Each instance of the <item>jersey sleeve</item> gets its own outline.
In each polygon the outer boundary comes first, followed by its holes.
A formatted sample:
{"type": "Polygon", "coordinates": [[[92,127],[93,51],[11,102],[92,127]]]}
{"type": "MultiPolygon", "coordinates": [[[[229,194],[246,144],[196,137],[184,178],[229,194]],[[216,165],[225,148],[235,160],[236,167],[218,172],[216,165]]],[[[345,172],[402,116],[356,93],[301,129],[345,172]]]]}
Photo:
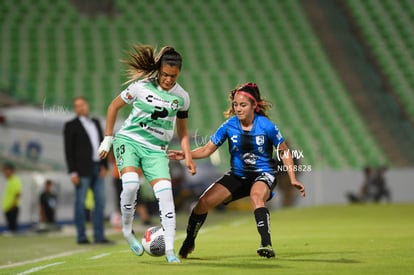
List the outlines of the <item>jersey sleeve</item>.
{"type": "Polygon", "coordinates": [[[184,119],[188,118],[189,109],[190,107],[190,98],[188,93],[178,84],[177,83],[176,95],[182,98],[182,103],[179,108],[176,116],[180,119],[184,119]]]}
{"type": "Polygon", "coordinates": [[[183,90],[183,93],[181,95],[183,99],[183,104],[179,110],[181,112],[188,112],[188,111],[190,107],[190,98],[188,93],[183,90]]]}
{"type": "Polygon", "coordinates": [[[188,93],[183,90],[182,95],[181,95],[183,99],[183,105],[179,109],[177,113],[177,118],[181,119],[185,119],[188,118],[189,109],[190,105],[190,98],[188,94],[188,93]]]}
{"type": "Polygon", "coordinates": [[[276,147],[280,144],[285,140],[282,135],[276,124],[270,124],[268,128],[268,135],[272,142],[275,147],[276,147]]]}
{"type": "Polygon", "coordinates": [[[133,82],[135,83],[131,83],[126,89],[121,92],[120,96],[123,101],[128,104],[132,104],[136,99],[137,97],[137,93],[139,89],[139,83],[137,82],[133,82]]]}
{"type": "Polygon", "coordinates": [[[222,145],[225,141],[228,135],[227,134],[228,120],[222,124],[211,137],[210,139],[212,143],[218,147],[222,145]]]}

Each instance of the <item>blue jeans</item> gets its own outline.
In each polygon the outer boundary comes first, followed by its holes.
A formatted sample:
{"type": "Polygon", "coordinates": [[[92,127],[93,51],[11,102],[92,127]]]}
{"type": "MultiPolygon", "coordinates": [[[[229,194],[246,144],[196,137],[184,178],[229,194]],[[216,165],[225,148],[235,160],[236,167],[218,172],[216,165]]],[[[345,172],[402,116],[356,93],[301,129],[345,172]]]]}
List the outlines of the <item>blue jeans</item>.
{"type": "Polygon", "coordinates": [[[85,223],[86,219],[85,212],[85,201],[88,188],[91,188],[93,192],[95,205],[92,214],[92,219],[94,234],[94,239],[96,243],[105,239],[104,234],[104,212],[105,200],[104,183],[104,179],[100,177],[100,164],[96,163],[94,166],[94,170],[92,175],[88,177],[80,177],[80,184],[76,187],[75,196],[75,223],[77,231],[77,241],[83,241],[87,239],[85,228],[85,223]]]}

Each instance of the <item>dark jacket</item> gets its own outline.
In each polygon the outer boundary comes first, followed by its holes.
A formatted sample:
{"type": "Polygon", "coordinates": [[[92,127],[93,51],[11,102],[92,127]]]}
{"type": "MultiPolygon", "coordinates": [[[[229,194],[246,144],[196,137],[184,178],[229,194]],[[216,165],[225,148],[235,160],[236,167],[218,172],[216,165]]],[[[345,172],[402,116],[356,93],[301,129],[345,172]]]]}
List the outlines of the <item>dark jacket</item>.
{"type": "MultiPolygon", "coordinates": [[[[78,117],[66,123],[64,127],[64,144],[65,156],[68,169],[68,173],[77,172],[79,176],[91,176],[93,169],[92,150],[92,146],[87,133],[78,117]]],[[[98,130],[100,141],[104,140],[103,139],[103,134],[102,129],[98,120],[93,118],[92,119],[98,130]]],[[[107,159],[101,161],[102,165],[107,168],[107,159]]]]}

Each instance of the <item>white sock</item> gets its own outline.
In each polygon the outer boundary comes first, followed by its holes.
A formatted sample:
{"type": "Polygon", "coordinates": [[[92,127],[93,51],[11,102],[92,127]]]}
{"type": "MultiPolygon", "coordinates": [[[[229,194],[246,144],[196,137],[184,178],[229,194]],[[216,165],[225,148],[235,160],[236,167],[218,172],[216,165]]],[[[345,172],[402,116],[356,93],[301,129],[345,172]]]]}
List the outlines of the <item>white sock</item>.
{"type": "Polygon", "coordinates": [[[164,229],[165,245],[165,249],[166,251],[174,249],[174,242],[176,230],[176,222],[174,201],[173,198],[171,182],[167,180],[161,180],[154,185],[153,188],[155,196],[158,200],[160,213],[161,223],[164,229]]]}
{"type": "Polygon", "coordinates": [[[122,191],[120,197],[120,204],[122,219],[122,228],[123,234],[125,238],[131,238],[132,227],[135,211],[137,195],[137,192],[139,188],[139,177],[137,173],[133,172],[128,172],[121,175],[122,183],[122,191]]]}

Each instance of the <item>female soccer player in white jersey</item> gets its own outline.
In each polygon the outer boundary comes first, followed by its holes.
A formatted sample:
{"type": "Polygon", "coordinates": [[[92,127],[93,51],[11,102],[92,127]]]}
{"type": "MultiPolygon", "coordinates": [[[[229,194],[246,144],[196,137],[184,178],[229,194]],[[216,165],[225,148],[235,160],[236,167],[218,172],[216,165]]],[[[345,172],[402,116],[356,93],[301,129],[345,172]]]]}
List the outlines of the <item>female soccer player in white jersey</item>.
{"type": "MultiPolygon", "coordinates": [[[[189,139],[187,129],[187,120],[190,101],[187,92],[176,82],[181,70],[182,56],[171,47],[163,47],[156,56],[153,46],[135,45],[129,59],[124,62],[129,66],[130,85],[117,96],[108,107],[106,122],[105,137],[99,149],[101,158],[106,158],[112,144],[117,165],[121,175],[123,189],[121,195],[122,228],[124,236],[133,252],[139,256],[143,254],[143,247],[134,235],[132,225],[135,211],[136,197],[140,182],[137,169],[141,168],[146,178],[152,186],[156,197],[159,202],[161,222],[165,234],[166,258],[168,262],[180,262],[174,251],[174,243],[176,223],[175,212],[168,162],[169,162],[166,152],[168,144],[172,138],[175,125],[182,150],[190,155],[189,139]],[[113,139],[113,130],[118,111],[127,104],[132,104],[132,111],[113,139]]],[[[196,167],[190,156],[186,161],[186,165],[190,174],[196,174],[196,167]]]]}
{"type": "Polygon", "coordinates": [[[270,214],[264,203],[272,197],[272,191],[276,185],[275,178],[277,170],[276,162],[273,156],[274,149],[282,150],[284,155],[283,162],[287,168],[291,184],[295,187],[305,196],[305,187],[296,179],[293,167],[293,161],[285,141],[275,124],[269,120],[266,111],[271,105],[261,98],[258,86],[254,83],[246,83],[233,90],[229,96],[232,105],[224,114],[230,118],[220,126],[206,145],[193,150],[188,154],[182,151],[168,151],[170,159],[181,160],[185,158],[196,159],[208,157],[227,140],[231,157],[231,170],[210,186],[200,197],[189,218],[187,229],[187,235],[179,252],[180,257],[185,258],[194,250],[197,233],[206,219],[209,210],[222,203],[226,204],[244,197],[249,196],[254,212],[257,228],[261,238],[261,244],[257,252],[261,256],[269,258],[276,256],[272,246],[270,232],[270,214]]]}

